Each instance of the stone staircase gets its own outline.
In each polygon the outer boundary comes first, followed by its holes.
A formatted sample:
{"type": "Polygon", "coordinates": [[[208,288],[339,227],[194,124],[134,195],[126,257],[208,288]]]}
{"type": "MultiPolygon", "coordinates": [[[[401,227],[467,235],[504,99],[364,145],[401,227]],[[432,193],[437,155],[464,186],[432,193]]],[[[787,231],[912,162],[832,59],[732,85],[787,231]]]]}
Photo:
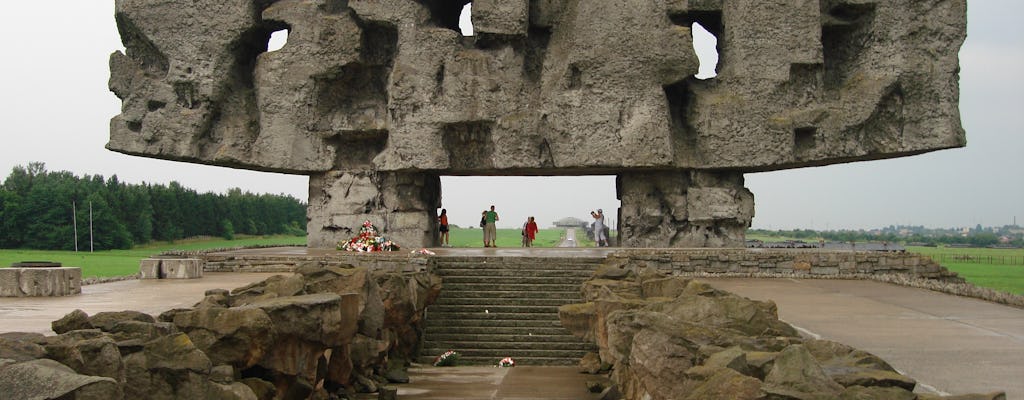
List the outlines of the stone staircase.
{"type": "Polygon", "coordinates": [[[466,257],[452,258],[438,257],[436,268],[443,281],[442,291],[437,303],[428,307],[423,347],[419,361],[428,364],[445,351],[454,350],[461,354],[460,365],[494,365],[504,357],[511,357],[520,365],[575,365],[587,351],[596,351],[596,347],[573,336],[561,326],[557,312],[559,306],[580,302],[580,286],[604,259],[599,257],[579,258],[512,257],[466,257]]]}

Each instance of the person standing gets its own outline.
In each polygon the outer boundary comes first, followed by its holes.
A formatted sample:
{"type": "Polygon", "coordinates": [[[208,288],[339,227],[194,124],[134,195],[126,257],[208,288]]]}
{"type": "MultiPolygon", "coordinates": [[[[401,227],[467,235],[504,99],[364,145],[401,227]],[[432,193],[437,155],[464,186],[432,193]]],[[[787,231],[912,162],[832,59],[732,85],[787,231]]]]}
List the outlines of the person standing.
{"type": "Polygon", "coordinates": [[[524,225],[523,230],[523,237],[524,247],[532,247],[532,244],[535,239],[538,228],[534,217],[530,216],[524,225]]]}
{"type": "Polygon", "coordinates": [[[495,205],[490,205],[490,211],[484,212],[485,225],[484,228],[484,237],[485,247],[496,247],[496,222],[500,219],[495,210],[495,205]]]}
{"type": "Polygon", "coordinates": [[[442,209],[440,214],[438,218],[439,220],[439,231],[440,235],[441,247],[450,247],[449,240],[449,226],[448,217],[446,213],[446,209],[442,209]]]}
{"type": "Polygon", "coordinates": [[[605,222],[603,213],[603,209],[598,209],[596,213],[592,211],[591,216],[595,219],[593,227],[594,239],[598,247],[603,247],[607,246],[607,238],[605,232],[605,222]]]}

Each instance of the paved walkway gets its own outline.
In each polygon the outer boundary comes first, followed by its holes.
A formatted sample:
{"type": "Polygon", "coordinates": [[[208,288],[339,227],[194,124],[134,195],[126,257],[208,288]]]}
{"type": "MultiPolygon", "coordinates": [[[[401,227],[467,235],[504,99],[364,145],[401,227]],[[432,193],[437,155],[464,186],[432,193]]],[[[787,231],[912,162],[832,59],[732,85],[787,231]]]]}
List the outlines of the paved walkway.
{"type": "Polygon", "coordinates": [[[567,228],[565,236],[561,243],[556,247],[565,248],[574,248],[578,246],[578,243],[575,238],[576,234],[576,228],[567,228]]]}
{"type": "MultiPolygon", "coordinates": [[[[600,398],[599,394],[587,392],[587,381],[608,381],[602,376],[582,374],[574,367],[551,367],[521,366],[509,368],[500,368],[489,366],[468,366],[466,367],[414,367],[409,370],[411,383],[394,385],[398,390],[398,398],[404,400],[595,400],[600,398]]],[[[378,399],[376,394],[370,394],[357,398],[363,400],[378,399]]]]}
{"type": "Polygon", "coordinates": [[[82,286],[82,295],[58,297],[46,297],[0,298],[0,332],[35,332],[53,335],[50,323],[77,309],[81,309],[90,315],[103,311],[113,311],[136,310],[156,316],[165,311],[175,308],[191,307],[203,298],[206,290],[215,288],[232,289],[265,279],[277,273],[205,273],[203,278],[197,279],[131,280],[82,286]]]}
{"type": "Polygon", "coordinates": [[[720,279],[703,279],[716,287],[758,300],[771,299],[778,305],[779,317],[795,326],[805,334],[844,343],[880,356],[898,370],[920,382],[918,391],[930,391],[945,394],[984,393],[1005,389],[1008,399],[1024,399],[1024,310],[983,301],[871,281],[772,279],[720,279]]]}

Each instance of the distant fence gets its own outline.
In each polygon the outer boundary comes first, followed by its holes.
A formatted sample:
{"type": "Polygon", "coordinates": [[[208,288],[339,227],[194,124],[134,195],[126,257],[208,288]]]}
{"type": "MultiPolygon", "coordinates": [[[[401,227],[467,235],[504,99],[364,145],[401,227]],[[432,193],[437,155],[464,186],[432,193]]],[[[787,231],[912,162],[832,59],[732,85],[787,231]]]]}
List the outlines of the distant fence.
{"type": "Polygon", "coordinates": [[[952,254],[939,254],[931,255],[932,258],[941,264],[949,262],[954,263],[973,263],[982,264],[1005,265],[1020,265],[1024,266],[1024,256],[996,255],[981,255],[959,254],[954,253],[952,254]]]}

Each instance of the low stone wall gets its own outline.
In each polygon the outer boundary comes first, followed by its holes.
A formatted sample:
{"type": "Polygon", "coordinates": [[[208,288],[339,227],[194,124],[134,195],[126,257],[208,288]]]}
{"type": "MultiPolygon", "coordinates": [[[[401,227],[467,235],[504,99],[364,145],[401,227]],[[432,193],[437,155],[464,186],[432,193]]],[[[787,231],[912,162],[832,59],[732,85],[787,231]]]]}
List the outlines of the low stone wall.
{"type": "Polygon", "coordinates": [[[901,275],[961,284],[964,279],[943,267],[927,256],[903,252],[878,252],[824,251],[816,249],[624,249],[608,255],[608,264],[628,264],[650,268],[667,275],[682,275],[696,273],[725,274],[781,274],[814,277],[837,277],[847,275],[901,275]]]}
{"type": "MultiPolygon", "coordinates": [[[[697,273],[726,274],[771,274],[816,277],[831,277],[877,275],[900,275],[960,284],[964,280],[926,256],[903,252],[842,251],[811,249],[734,249],[724,248],[684,249],[651,248],[647,249],[622,249],[609,255],[607,262],[613,264],[625,264],[628,260],[633,265],[641,265],[669,275],[683,275],[697,273]]],[[[399,272],[432,271],[439,259],[450,260],[459,256],[432,257],[401,252],[386,253],[357,253],[339,252],[327,254],[246,254],[242,252],[220,252],[216,253],[191,253],[187,255],[205,260],[207,272],[289,272],[302,265],[356,265],[376,270],[399,272]]],[[[522,261],[522,257],[489,257],[488,262],[503,262],[508,258],[522,261]]],[[[560,257],[540,257],[537,262],[559,263],[560,257]]]]}
{"type": "Polygon", "coordinates": [[[245,255],[226,253],[195,254],[194,256],[205,260],[205,272],[292,272],[300,266],[359,266],[375,271],[398,272],[430,272],[434,269],[429,257],[412,255],[402,252],[392,253],[340,253],[328,255],[307,256],[299,255],[245,255]]]}

